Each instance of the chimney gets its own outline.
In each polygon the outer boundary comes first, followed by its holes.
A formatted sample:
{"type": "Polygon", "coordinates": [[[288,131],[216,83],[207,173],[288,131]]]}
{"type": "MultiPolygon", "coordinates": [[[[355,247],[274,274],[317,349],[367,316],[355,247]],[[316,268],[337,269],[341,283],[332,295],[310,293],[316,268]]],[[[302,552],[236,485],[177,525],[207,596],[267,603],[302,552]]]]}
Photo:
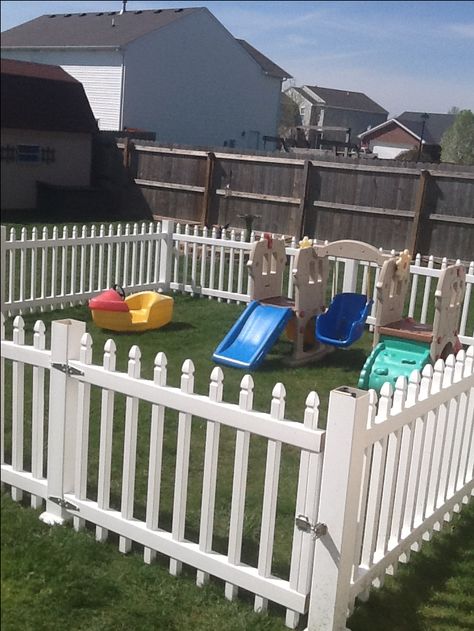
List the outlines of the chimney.
{"type": "Polygon", "coordinates": [[[120,15],[124,14],[126,12],[126,8],[127,0],[123,0],[122,3],[122,8],[120,12],[120,15]]]}

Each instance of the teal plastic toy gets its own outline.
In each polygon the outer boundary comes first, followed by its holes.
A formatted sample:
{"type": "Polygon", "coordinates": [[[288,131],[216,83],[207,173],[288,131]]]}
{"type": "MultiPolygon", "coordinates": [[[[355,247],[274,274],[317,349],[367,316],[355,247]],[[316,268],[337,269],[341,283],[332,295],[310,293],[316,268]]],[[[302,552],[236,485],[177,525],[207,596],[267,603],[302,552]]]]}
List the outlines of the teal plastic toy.
{"type": "Polygon", "coordinates": [[[425,365],[430,364],[430,345],[418,342],[382,336],[380,341],[369,356],[364,365],[359,378],[358,387],[362,389],[373,389],[379,392],[383,384],[388,381],[394,387],[398,377],[402,375],[408,379],[413,370],[422,371],[425,365]]]}

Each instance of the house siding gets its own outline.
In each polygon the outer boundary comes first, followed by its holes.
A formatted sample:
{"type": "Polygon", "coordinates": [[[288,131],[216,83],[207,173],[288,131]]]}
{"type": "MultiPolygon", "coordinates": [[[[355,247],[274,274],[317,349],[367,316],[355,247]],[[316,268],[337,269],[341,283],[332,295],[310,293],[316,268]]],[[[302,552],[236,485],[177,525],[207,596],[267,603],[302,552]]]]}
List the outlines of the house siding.
{"type": "Polygon", "coordinates": [[[121,121],[121,98],[123,67],[121,53],[110,51],[71,51],[62,49],[53,51],[29,50],[2,51],[2,57],[7,58],[61,66],[69,74],[82,83],[92,109],[94,116],[98,121],[99,129],[104,130],[115,130],[120,129],[121,121]]]}
{"type": "Polygon", "coordinates": [[[70,133],[8,129],[2,129],[1,136],[2,146],[15,146],[20,144],[31,145],[38,145],[43,148],[47,147],[54,150],[55,158],[53,162],[24,163],[16,161],[2,161],[1,176],[1,210],[22,209],[31,209],[36,207],[36,182],[41,181],[46,183],[67,186],[90,186],[91,164],[91,147],[92,139],[91,134],[83,133],[70,133]]]}
{"type": "Polygon", "coordinates": [[[149,34],[128,45],[125,58],[124,125],[133,128],[139,127],[156,133],[158,141],[198,145],[211,144],[220,145],[233,140],[236,147],[263,148],[262,135],[277,135],[281,83],[279,79],[265,75],[262,69],[230,34],[206,9],[173,23],[158,33],[149,34]]]}

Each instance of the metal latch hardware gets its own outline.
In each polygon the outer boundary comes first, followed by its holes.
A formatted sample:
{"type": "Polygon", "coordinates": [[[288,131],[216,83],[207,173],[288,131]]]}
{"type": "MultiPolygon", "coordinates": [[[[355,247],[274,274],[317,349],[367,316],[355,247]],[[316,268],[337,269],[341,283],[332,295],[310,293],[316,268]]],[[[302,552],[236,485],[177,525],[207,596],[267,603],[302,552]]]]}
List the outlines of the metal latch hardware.
{"type": "Polygon", "coordinates": [[[311,533],[313,539],[319,538],[328,533],[327,525],[323,523],[319,522],[315,524],[312,524],[307,516],[303,515],[298,515],[295,520],[295,522],[297,529],[306,533],[311,533]]]}
{"type": "Polygon", "coordinates": [[[67,510],[79,511],[79,507],[62,498],[53,496],[48,496],[48,500],[54,503],[67,510]]]}
{"type": "Polygon", "coordinates": [[[52,367],[68,375],[73,376],[71,375],[80,376],[84,376],[84,372],[80,371],[80,370],[68,365],[69,364],[57,363],[52,363],[52,367]]]}

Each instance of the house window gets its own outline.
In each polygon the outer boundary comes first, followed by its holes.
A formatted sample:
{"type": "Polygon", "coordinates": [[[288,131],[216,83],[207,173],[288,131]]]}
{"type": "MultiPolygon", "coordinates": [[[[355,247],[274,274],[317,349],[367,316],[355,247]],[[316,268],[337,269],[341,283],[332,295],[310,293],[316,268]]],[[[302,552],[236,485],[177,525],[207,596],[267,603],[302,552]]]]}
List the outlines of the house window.
{"type": "Polygon", "coordinates": [[[17,145],[17,162],[39,162],[41,159],[40,146],[36,145],[17,145]]]}

